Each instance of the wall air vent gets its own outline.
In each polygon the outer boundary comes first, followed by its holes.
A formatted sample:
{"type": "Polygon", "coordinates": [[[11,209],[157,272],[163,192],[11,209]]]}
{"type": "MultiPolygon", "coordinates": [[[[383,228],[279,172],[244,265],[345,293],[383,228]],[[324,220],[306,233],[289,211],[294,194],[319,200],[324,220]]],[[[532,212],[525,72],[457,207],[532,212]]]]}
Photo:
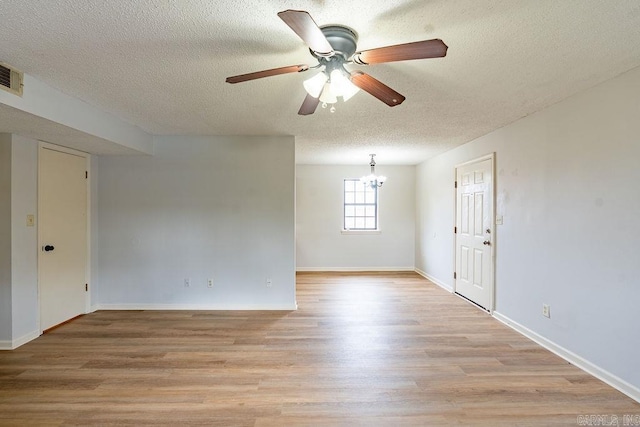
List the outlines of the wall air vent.
{"type": "Polygon", "coordinates": [[[19,96],[22,96],[23,90],[23,73],[12,68],[5,64],[0,63],[0,88],[19,96]]]}

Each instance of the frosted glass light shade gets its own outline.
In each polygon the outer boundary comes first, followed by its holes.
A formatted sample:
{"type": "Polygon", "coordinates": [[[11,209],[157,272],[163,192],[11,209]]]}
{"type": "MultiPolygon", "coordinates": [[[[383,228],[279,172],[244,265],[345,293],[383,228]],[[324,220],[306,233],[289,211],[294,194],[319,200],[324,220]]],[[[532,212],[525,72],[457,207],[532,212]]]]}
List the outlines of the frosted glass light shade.
{"type": "Polygon", "coordinates": [[[343,101],[346,102],[356,94],[358,93],[360,89],[348,80],[347,81],[347,85],[346,85],[344,90],[343,91],[343,101]]]}
{"type": "Polygon", "coordinates": [[[371,183],[371,182],[375,182],[376,178],[376,176],[372,174],[366,176],[362,176],[360,179],[360,182],[367,185],[371,183]]]}
{"type": "Polygon", "coordinates": [[[309,95],[315,98],[319,97],[328,79],[327,75],[323,71],[304,81],[303,85],[305,89],[309,95]]]}
{"type": "Polygon", "coordinates": [[[387,176],[377,176],[374,174],[369,174],[371,175],[363,176],[360,178],[360,182],[365,185],[370,186],[373,188],[377,186],[378,187],[382,186],[383,183],[387,180],[387,176]]]}
{"type": "Polygon", "coordinates": [[[347,77],[344,72],[338,69],[336,69],[331,72],[331,83],[334,95],[342,97],[344,102],[345,102],[356,94],[360,89],[352,83],[347,77]]]}
{"type": "Polygon", "coordinates": [[[324,84],[324,88],[322,91],[320,95],[320,101],[324,103],[331,104],[338,102],[336,96],[332,90],[332,86],[329,82],[324,84]]]}

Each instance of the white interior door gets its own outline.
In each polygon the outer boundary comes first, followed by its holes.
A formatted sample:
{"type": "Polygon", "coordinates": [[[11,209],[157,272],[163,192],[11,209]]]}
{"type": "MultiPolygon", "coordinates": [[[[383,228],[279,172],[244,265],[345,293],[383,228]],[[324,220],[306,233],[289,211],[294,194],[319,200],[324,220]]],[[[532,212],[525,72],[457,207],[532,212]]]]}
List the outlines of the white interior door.
{"type": "Polygon", "coordinates": [[[40,330],[45,330],[86,312],[87,227],[87,183],[86,179],[87,161],[86,157],[52,149],[47,146],[39,149],[39,177],[38,202],[39,220],[38,227],[40,251],[38,265],[39,273],[40,330]]]}
{"type": "Polygon", "coordinates": [[[493,228],[493,194],[492,159],[487,159],[458,167],[456,171],[457,188],[456,193],[456,258],[455,291],[459,294],[488,310],[492,310],[493,292],[493,262],[492,258],[493,228]]]}

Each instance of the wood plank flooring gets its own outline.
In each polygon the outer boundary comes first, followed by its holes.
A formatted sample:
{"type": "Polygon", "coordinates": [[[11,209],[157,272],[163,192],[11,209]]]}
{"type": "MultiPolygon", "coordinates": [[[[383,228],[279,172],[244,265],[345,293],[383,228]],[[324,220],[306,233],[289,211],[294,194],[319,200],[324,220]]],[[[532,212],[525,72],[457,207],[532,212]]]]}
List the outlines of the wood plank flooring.
{"type": "Polygon", "coordinates": [[[298,275],[297,298],[299,308],[296,312],[124,311],[99,311],[74,320],[13,351],[0,352],[0,425],[124,425],[301,426],[346,425],[366,426],[439,425],[576,425],[578,415],[636,415],[640,415],[640,404],[519,335],[480,310],[413,273],[355,274],[304,273],[298,275]]]}

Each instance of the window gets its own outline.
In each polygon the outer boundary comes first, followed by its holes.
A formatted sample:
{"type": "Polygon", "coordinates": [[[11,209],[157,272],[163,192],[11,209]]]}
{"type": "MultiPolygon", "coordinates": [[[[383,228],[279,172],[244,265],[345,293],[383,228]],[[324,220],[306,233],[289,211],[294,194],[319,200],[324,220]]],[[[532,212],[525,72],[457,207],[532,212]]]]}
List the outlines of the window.
{"type": "Polygon", "coordinates": [[[371,186],[362,184],[359,179],[344,179],[344,230],[378,230],[378,221],[377,214],[378,210],[377,199],[377,187],[371,188],[371,186]]]}

